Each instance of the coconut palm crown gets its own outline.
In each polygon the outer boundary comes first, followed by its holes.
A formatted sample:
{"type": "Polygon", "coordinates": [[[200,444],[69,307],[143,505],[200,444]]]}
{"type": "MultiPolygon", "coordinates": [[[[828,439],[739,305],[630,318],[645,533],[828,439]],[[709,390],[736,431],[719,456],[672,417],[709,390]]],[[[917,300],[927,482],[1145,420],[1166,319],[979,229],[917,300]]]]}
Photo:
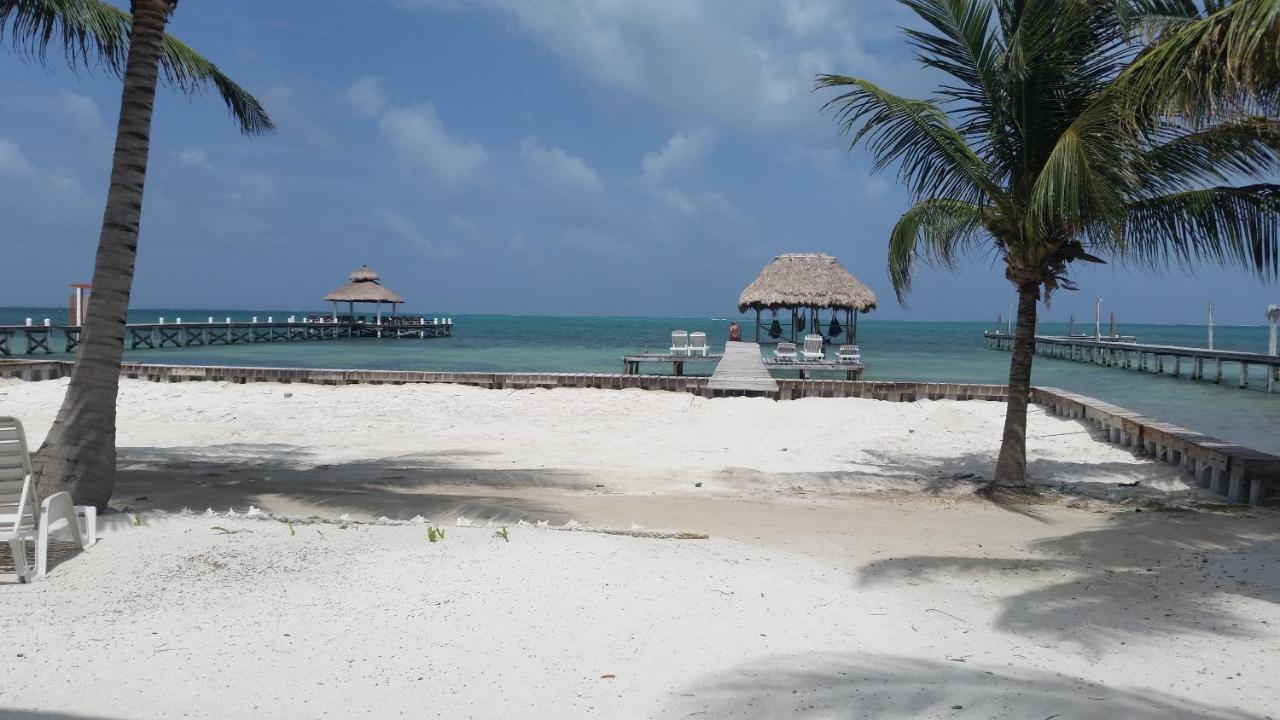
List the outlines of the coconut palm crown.
{"type": "MultiPolygon", "coordinates": [[[[71,68],[101,68],[118,77],[124,76],[133,19],[130,14],[102,0],[0,0],[0,43],[8,42],[20,55],[46,63],[50,45],[60,50],[71,68]]],[[[197,94],[212,86],[218,93],[242,132],[247,135],[258,135],[274,130],[273,122],[260,102],[250,93],[227,76],[213,63],[177,38],[166,34],[162,40],[160,64],[164,82],[171,88],[190,95],[197,94]]],[[[174,0],[169,4],[175,8],[178,3],[174,0]]]]}
{"type": "Polygon", "coordinates": [[[1020,297],[1006,420],[993,486],[1026,488],[1025,428],[1037,305],[1059,288],[1073,288],[1068,274],[1074,262],[1103,262],[1105,258],[1142,266],[1192,266],[1200,262],[1241,267],[1270,279],[1280,270],[1280,186],[1269,182],[1280,168],[1280,125],[1275,121],[1280,73],[1277,36],[1280,0],[1072,0],[899,0],[923,20],[921,29],[904,29],[920,63],[948,77],[929,100],[898,97],[868,80],[840,75],[819,75],[817,86],[840,91],[826,104],[841,132],[871,152],[876,171],[894,166],[913,203],[890,232],[888,271],[899,300],[903,300],[921,263],[953,268],[961,257],[980,250],[996,254],[1020,297]]]}

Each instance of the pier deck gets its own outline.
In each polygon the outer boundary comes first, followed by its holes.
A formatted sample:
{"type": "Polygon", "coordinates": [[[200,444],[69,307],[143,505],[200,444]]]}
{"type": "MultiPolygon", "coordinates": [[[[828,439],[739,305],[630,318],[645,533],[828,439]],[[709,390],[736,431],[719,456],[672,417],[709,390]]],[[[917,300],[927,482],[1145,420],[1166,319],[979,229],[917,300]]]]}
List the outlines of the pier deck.
{"type": "Polygon", "coordinates": [[[777,394],[779,387],[761,358],[760,347],[758,343],[744,342],[727,343],[723,357],[716,367],[707,386],[709,390],[726,394],[777,394]]]}
{"type": "Polygon", "coordinates": [[[833,360],[817,361],[770,359],[761,359],[768,370],[798,370],[800,379],[805,379],[810,372],[843,372],[849,381],[861,380],[866,367],[861,363],[839,362],[833,360]]]}
{"type": "MultiPolygon", "coordinates": [[[[1129,368],[1144,372],[1183,376],[1183,361],[1188,363],[1187,378],[1194,380],[1207,380],[1220,384],[1223,379],[1223,363],[1234,363],[1238,365],[1239,375],[1237,385],[1241,388],[1249,387],[1250,366],[1261,366],[1265,382],[1265,392],[1272,393],[1280,391],[1280,356],[1241,351],[1141,343],[1124,338],[1117,340],[1104,338],[1037,335],[1035,352],[1039,355],[1113,367],[1129,368]],[[1206,364],[1213,365],[1206,375],[1206,364]]],[[[1011,350],[1014,338],[1006,332],[984,332],[984,342],[998,350],[1011,350]]]]}
{"type": "Polygon", "coordinates": [[[684,364],[691,362],[719,362],[724,356],[720,354],[696,355],[679,355],[668,353],[639,353],[623,356],[624,375],[639,375],[641,363],[655,362],[662,363],[671,363],[673,376],[684,376],[684,364]]]}
{"type": "MultiPolygon", "coordinates": [[[[331,322],[295,321],[256,321],[140,323],[126,325],[125,336],[126,347],[131,350],[259,343],[279,341],[308,341],[347,338],[430,338],[451,336],[453,324],[450,318],[410,318],[400,317],[393,320],[385,319],[382,324],[363,321],[331,322]]],[[[0,355],[52,353],[56,347],[65,352],[74,352],[79,345],[82,330],[80,326],[32,324],[0,326],[0,355]],[[63,343],[54,342],[60,335],[63,343]]]]}

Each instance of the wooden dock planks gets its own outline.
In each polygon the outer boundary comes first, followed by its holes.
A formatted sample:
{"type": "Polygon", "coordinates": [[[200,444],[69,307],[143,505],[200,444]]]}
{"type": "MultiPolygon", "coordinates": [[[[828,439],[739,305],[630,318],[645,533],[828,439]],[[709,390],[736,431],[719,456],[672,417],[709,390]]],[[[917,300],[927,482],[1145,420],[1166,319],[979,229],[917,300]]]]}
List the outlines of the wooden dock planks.
{"type": "Polygon", "coordinates": [[[743,342],[729,342],[726,347],[723,357],[716,367],[707,386],[709,390],[730,393],[778,393],[779,387],[761,358],[760,347],[757,343],[743,342]]]}

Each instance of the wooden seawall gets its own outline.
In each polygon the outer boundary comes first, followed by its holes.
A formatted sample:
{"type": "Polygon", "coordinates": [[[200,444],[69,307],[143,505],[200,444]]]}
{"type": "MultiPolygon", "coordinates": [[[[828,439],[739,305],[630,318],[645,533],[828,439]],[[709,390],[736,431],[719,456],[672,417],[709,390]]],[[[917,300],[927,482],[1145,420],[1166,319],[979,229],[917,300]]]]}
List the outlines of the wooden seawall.
{"type": "MultiPolygon", "coordinates": [[[[1050,387],[1034,387],[1030,399],[1055,414],[1091,423],[1105,430],[1107,440],[1160,460],[1185,467],[1197,484],[1234,502],[1262,504],[1280,499],[1280,457],[1203,435],[1096,399],[1050,387]]],[[[741,390],[717,390],[709,386],[711,378],[646,375],[554,373],[495,373],[191,366],[125,363],[120,371],[124,376],[159,382],[211,381],[236,383],[263,382],[324,384],[329,385],[368,384],[447,383],[494,389],[567,388],[630,389],[683,392],[710,398],[743,394],[741,390]]],[[[785,401],[806,398],[857,398],[909,402],[921,400],[974,400],[1004,402],[1008,395],[1007,386],[978,384],[777,379],[777,391],[755,393],[759,397],[785,401]]],[[[62,361],[9,361],[0,361],[0,376],[35,381],[69,377],[74,363],[62,361]]]]}

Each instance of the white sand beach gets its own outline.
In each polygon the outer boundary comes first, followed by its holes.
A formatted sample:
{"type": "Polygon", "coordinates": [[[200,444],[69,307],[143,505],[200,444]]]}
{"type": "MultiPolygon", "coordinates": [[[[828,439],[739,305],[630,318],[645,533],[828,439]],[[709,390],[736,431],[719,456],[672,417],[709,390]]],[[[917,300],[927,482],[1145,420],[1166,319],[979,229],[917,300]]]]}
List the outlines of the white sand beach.
{"type": "MultiPolygon", "coordinates": [[[[334,717],[563,718],[1275,718],[1280,688],[1280,537],[1275,510],[1228,508],[1190,488],[1177,470],[1097,441],[1082,424],[1033,412],[1029,427],[1031,472],[1046,498],[1034,504],[994,504],[971,496],[994,459],[1004,407],[1000,403],[720,399],[641,391],[492,391],[461,387],[169,384],[123,381],[120,403],[121,479],[95,549],[65,559],[38,583],[22,587],[0,572],[0,714],[4,718],[334,717]],[[655,539],[591,532],[603,528],[705,532],[706,540],[655,539]],[[446,540],[431,544],[417,515],[445,528],[446,540]],[[287,525],[271,515],[320,518],[287,525]]],[[[66,382],[0,381],[0,413],[21,416],[36,445],[51,423],[66,382]]]]}

